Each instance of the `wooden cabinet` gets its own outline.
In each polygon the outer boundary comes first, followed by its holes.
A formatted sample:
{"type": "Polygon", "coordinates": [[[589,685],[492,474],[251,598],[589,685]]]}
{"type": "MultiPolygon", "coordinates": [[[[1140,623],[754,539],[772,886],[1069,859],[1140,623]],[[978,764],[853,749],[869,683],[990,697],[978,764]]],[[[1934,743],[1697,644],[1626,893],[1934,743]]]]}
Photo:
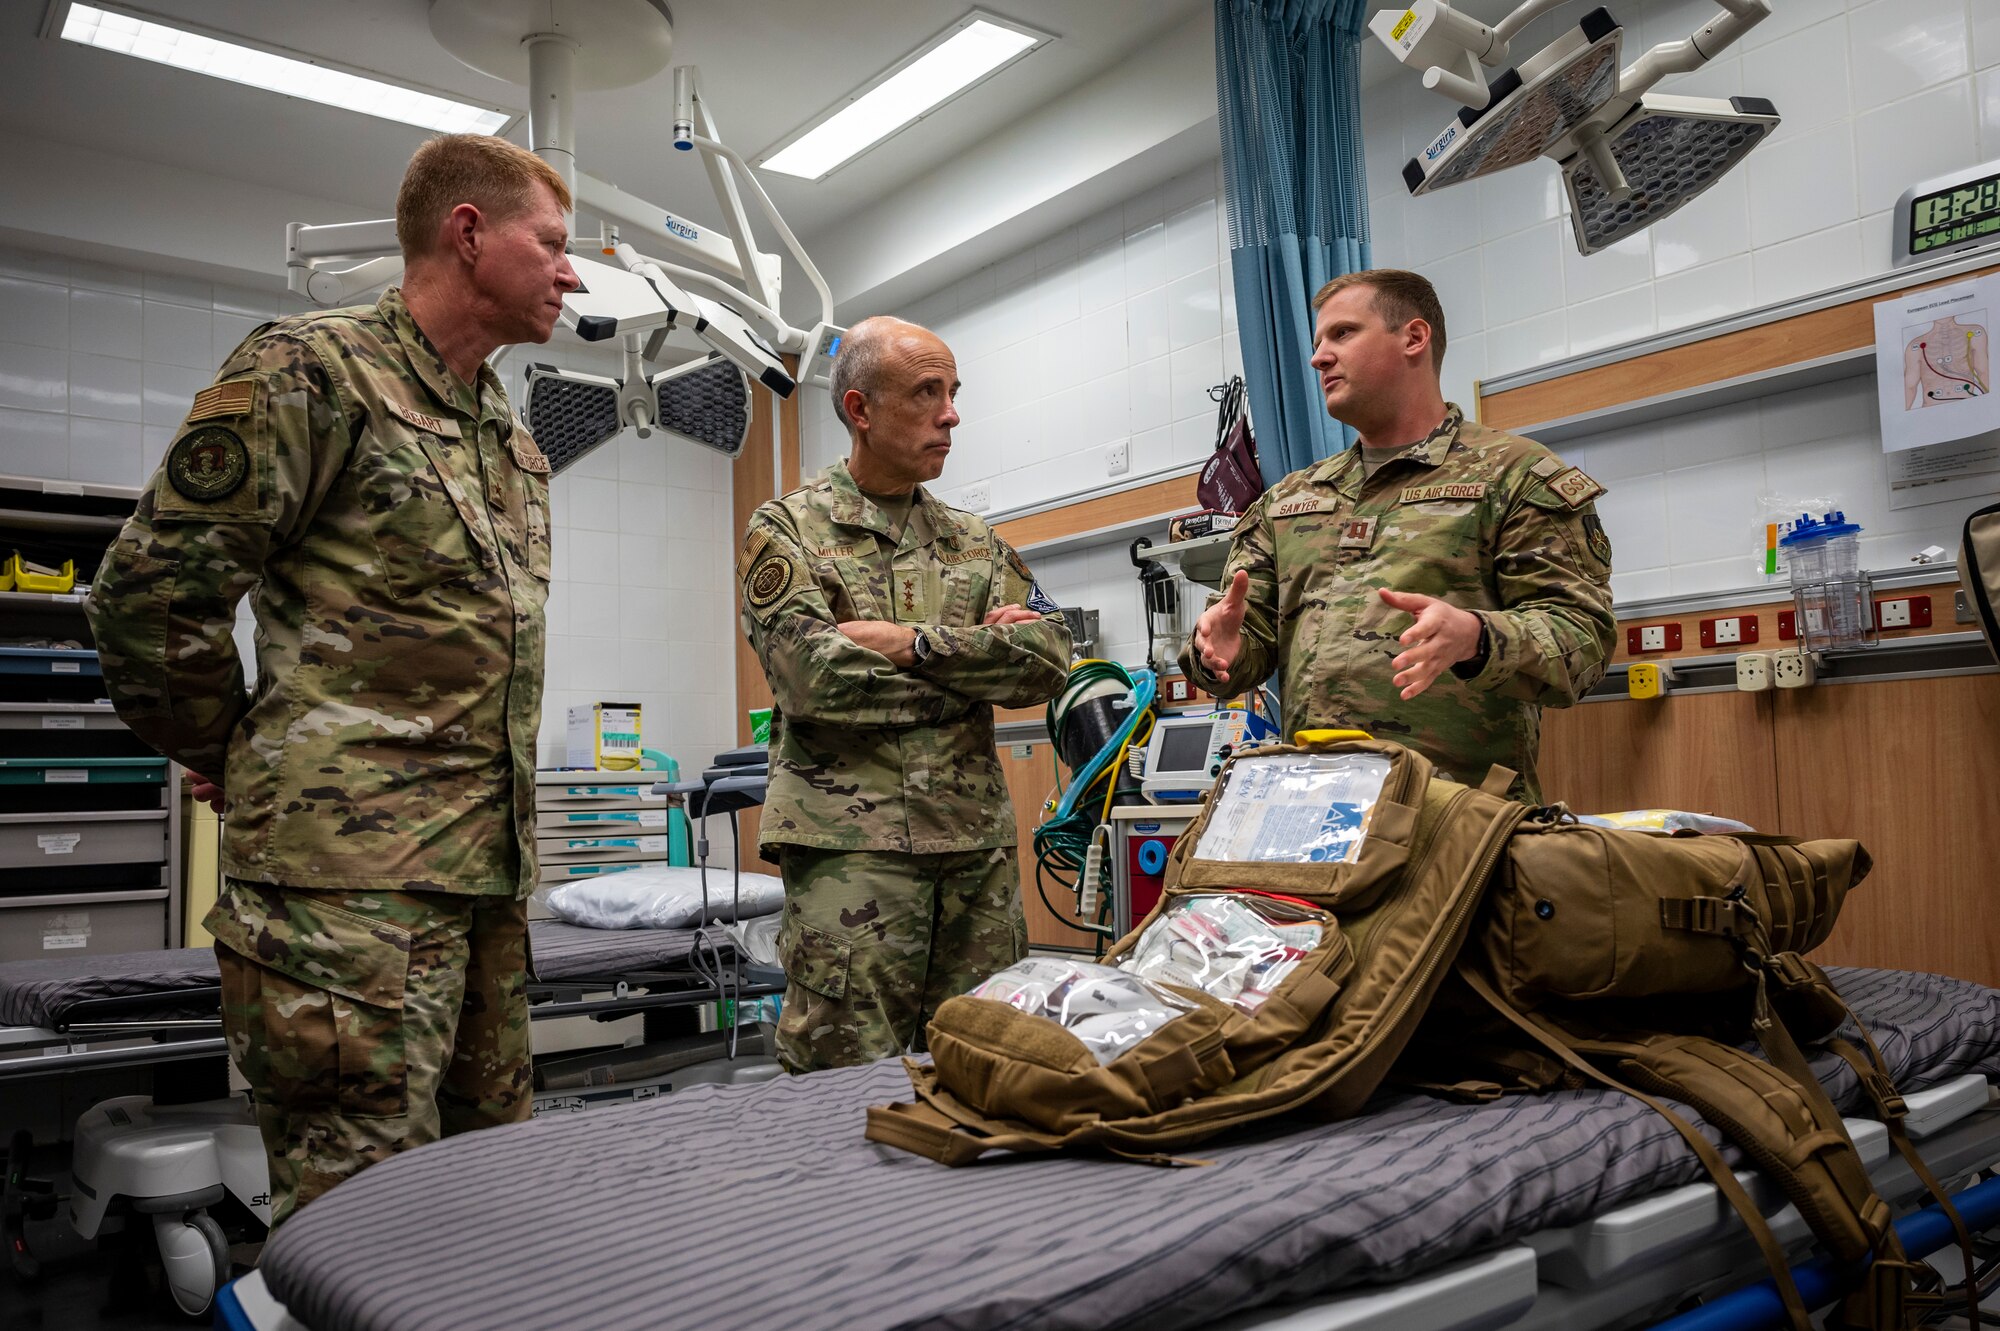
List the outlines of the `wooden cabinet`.
{"type": "Polygon", "coordinates": [[[1869,876],[1847,900],[1834,935],[1813,956],[1818,962],[1925,970],[2000,987],[2000,675],[1978,675],[1845,684],[1763,694],[1670,695],[1663,700],[1594,702],[1545,714],[1541,774],[1545,795],[1582,811],[1674,806],[1735,817],[1761,829],[1808,837],[1852,836],[1862,841],[1875,863],[1869,876]]]}
{"type": "Polygon", "coordinates": [[[1002,770],[1008,785],[1016,828],[1022,896],[1031,947],[1088,950],[1093,946],[1093,936],[1064,923],[1075,919],[1073,896],[1066,890],[1050,883],[1046,902],[1038,889],[1033,839],[1035,827],[1042,821],[1043,806],[1055,787],[1056,767],[1053,745],[1044,739],[1026,744],[1002,743],[998,750],[1002,770]]]}

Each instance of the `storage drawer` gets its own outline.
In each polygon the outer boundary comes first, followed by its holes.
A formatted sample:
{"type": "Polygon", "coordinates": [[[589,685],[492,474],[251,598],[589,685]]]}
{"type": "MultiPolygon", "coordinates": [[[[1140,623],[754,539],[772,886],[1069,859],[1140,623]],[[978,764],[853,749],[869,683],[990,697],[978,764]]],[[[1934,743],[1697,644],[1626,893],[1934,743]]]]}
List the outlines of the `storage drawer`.
{"type": "Polygon", "coordinates": [[[605,863],[601,862],[575,863],[544,863],[540,867],[538,882],[546,886],[592,877],[629,871],[642,867],[643,862],[605,863]]]}
{"type": "Polygon", "coordinates": [[[159,863],[168,856],[166,811],[135,814],[105,814],[83,813],[68,815],[0,814],[0,868],[29,867],[65,867],[88,864],[159,863]]]}
{"type": "Polygon", "coordinates": [[[161,949],[171,945],[167,935],[168,893],[164,888],[126,892],[86,893],[0,900],[0,962],[114,954],[161,949]]]}
{"type": "Polygon", "coordinates": [[[663,832],[647,835],[552,837],[537,837],[538,856],[542,864],[596,862],[617,863],[668,858],[670,838],[663,832]]]}
{"type": "Polygon", "coordinates": [[[647,807],[580,809],[568,807],[558,810],[537,812],[537,828],[541,838],[580,833],[655,835],[665,833],[668,827],[668,809],[662,797],[647,807]]]}

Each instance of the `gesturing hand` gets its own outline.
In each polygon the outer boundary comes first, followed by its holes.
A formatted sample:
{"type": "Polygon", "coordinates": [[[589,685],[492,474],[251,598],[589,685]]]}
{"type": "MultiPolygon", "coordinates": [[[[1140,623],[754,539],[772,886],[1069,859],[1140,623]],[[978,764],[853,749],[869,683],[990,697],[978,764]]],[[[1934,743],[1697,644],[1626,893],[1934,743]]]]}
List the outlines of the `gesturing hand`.
{"type": "Polygon", "coordinates": [[[1425,691],[1445,669],[1475,654],[1482,628],[1479,616],[1434,597],[1385,589],[1378,591],[1383,603],[1417,617],[1415,623],[1400,635],[1399,640],[1407,649],[1393,659],[1393,683],[1401,689],[1401,699],[1410,700],[1425,691]]]}
{"type": "Polygon", "coordinates": [[[1193,644],[1203,668],[1221,682],[1229,681],[1229,672],[1241,654],[1242,642],[1241,629],[1245,614],[1249,581],[1247,572],[1239,569],[1235,573],[1225,595],[1201,614],[1194,629],[1193,644]]]}
{"type": "Polygon", "coordinates": [[[859,646],[878,652],[900,667],[907,668],[915,663],[914,650],[915,630],[907,626],[887,621],[858,620],[841,622],[837,626],[838,630],[859,646]]]}

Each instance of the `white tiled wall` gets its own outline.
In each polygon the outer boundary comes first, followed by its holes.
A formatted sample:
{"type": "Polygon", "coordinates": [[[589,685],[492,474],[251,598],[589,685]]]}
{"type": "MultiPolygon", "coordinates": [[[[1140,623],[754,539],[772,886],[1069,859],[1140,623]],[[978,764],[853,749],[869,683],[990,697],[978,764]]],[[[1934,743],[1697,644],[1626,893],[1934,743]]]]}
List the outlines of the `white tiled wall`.
{"type": "MultiPolygon", "coordinates": [[[[1448,118],[1451,107],[1405,74],[1370,90],[1363,107],[1375,262],[1419,269],[1437,282],[1449,326],[1446,396],[1470,403],[1471,382],[1853,282],[1891,269],[1889,211],[1900,192],[1917,180],[2000,156],[2000,6],[1989,0],[1787,0],[1708,68],[1663,83],[1662,90],[1702,96],[1758,95],[1774,101],[1785,121],[1766,143],[1696,202],[1614,249],[1585,258],[1574,250],[1558,169],[1541,161],[1418,199],[1407,196],[1399,168],[1448,118]]],[[[1836,498],[1864,527],[1864,561],[1874,569],[1898,568],[1931,543],[1955,550],[1963,514],[1989,499],[1890,509],[1871,378],[1865,377],[1562,444],[1559,451],[1611,488],[1599,505],[1615,548],[1614,590],[1621,602],[1758,585],[1759,494],[1836,498]]],[[[1624,60],[1657,42],[1685,36],[1717,12],[1712,0],[1614,0],[1606,6],[1625,26],[1624,60]]],[[[1518,49],[1534,51],[1593,5],[1579,0],[1532,24],[1518,49]]]]}
{"type": "MultiPolygon", "coordinates": [[[[641,702],[646,741],[698,770],[714,752],[734,745],[733,619],[729,606],[728,461],[710,450],[621,436],[553,480],[556,576],[548,606],[550,638],[542,736],[544,762],[560,761],[565,714],[572,703],[607,700],[641,702]]],[[[0,248],[0,473],[138,486],[151,476],[193,398],[236,344],[259,324],[305,306],[282,291],[241,288],[83,261],[23,248],[0,248]]],[[[604,371],[582,348],[518,349],[503,365],[510,395],[521,404],[524,367],[530,359],[604,371]]]]}
{"type": "MultiPolygon", "coordinates": [[[[1215,408],[1206,391],[1240,369],[1217,161],[1091,218],[902,309],[860,312],[896,314],[935,329],[953,349],[964,386],[954,450],[936,490],[947,502],[962,503],[967,486],[990,485],[990,511],[1004,511],[1092,492],[1198,461],[1212,448],[1215,408]],[[1130,472],[1114,479],[1107,471],[1106,452],[1116,442],[1129,445],[1130,472]]],[[[813,391],[801,415],[805,468],[811,473],[846,453],[847,441],[825,392],[813,391]]]]}

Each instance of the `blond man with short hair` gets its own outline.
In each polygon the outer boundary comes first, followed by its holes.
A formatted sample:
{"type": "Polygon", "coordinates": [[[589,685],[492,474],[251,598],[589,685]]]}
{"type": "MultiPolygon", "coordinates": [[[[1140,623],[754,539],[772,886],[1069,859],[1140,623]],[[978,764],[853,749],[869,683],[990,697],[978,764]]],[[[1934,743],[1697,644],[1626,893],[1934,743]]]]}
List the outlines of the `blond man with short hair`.
{"type": "Polygon", "coordinates": [[[198,776],[195,793],[223,807],[223,889],[205,924],[215,937],[230,1054],[249,1083],[270,1161],[275,1223],[364,1166],[443,1135],[525,1118],[530,1110],[525,899],[535,882],[533,785],[551,555],[547,465],[484,359],[503,344],[546,341],[576,277],[565,254],[570,195],[559,175],[526,150],[490,136],[446,135],[427,142],[411,160],[397,202],[406,278],[375,304],[287,318],[251,333],[199,395],[97,577],[88,607],[110,697],[135,733],[198,776]],[[251,693],[231,634],[237,603],[252,593],[260,659],[251,693]]]}
{"type": "Polygon", "coordinates": [[[1417,273],[1381,268],[1341,276],[1318,291],[1312,357],[1329,414],[1358,431],[1354,447],[1279,480],[1236,526],[1223,592],[1201,616],[1180,663],[1193,682],[1223,697],[1244,693],[1277,671],[1285,728],[1357,728],[1416,749],[1456,781],[1478,784],[1495,764],[1513,770],[1512,794],[1533,803],[1543,798],[1537,771],[1541,708],[1575,704],[1602,676],[1614,645],[1610,545],[1593,504],[1604,488],[1533,440],[1478,425],[1442,397],[1439,374],[1446,346],[1444,316],[1432,285],[1417,273]]]}

